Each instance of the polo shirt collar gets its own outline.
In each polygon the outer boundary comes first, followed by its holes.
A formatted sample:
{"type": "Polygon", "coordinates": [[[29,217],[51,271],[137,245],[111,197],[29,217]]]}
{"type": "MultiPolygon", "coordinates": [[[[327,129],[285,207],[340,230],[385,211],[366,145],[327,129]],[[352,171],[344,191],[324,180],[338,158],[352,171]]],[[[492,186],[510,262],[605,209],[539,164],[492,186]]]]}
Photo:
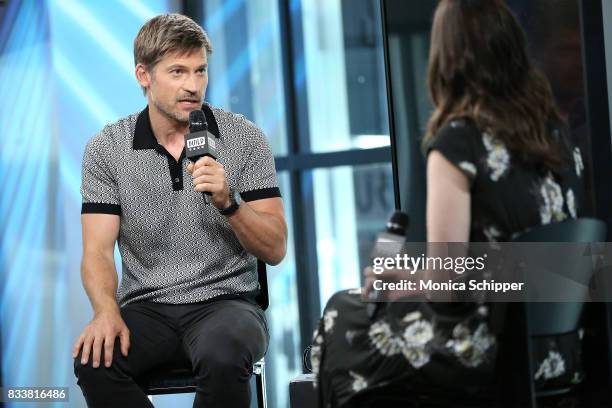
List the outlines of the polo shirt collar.
{"type": "MultiPolygon", "coordinates": [[[[148,106],[142,111],[141,111],[137,118],[133,141],[133,150],[156,149],[158,145],[157,139],[155,137],[152,128],[149,115],[149,108],[148,106]]],[[[208,124],[208,129],[216,138],[220,137],[218,126],[209,103],[203,103],[202,108],[208,124]]]]}

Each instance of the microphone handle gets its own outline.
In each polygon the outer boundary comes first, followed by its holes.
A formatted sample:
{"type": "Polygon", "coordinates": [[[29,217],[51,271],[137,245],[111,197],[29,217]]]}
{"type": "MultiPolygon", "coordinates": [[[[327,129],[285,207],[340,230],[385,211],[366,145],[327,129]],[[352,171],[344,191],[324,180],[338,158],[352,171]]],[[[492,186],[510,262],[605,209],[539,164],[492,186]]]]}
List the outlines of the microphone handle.
{"type": "Polygon", "coordinates": [[[366,312],[371,321],[375,318],[379,311],[381,307],[385,310],[386,310],[386,303],[380,301],[379,298],[379,294],[373,291],[374,295],[375,296],[370,296],[370,298],[371,302],[367,303],[366,308],[366,312]],[[380,304],[383,303],[382,305],[380,304]]]}
{"type": "Polygon", "coordinates": [[[207,204],[207,205],[211,203],[211,199],[212,195],[210,192],[202,192],[202,193],[204,200],[205,204],[207,204]]]}
{"type": "Polygon", "coordinates": [[[377,313],[378,309],[378,303],[368,303],[366,306],[366,310],[369,318],[370,318],[371,321],[377,313]]]}

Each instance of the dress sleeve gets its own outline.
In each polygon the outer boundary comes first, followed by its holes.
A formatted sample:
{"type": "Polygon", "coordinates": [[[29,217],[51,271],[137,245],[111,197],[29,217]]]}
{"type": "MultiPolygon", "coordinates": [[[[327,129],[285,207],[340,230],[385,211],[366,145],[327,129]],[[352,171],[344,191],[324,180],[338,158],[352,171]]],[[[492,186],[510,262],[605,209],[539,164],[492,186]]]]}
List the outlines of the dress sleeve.
{"type": "Polygon", "coordinates": [[[478,163],[475,144],[479,133],[477,129],[472,125],[463,120],[454,120],[444,126],[435,134],[433,138],[426,147],[427,156],[431,151],[436,150],[440,152],[444,157],[466,175],[469,181],[471,187],[478,174],[478,163]]]}

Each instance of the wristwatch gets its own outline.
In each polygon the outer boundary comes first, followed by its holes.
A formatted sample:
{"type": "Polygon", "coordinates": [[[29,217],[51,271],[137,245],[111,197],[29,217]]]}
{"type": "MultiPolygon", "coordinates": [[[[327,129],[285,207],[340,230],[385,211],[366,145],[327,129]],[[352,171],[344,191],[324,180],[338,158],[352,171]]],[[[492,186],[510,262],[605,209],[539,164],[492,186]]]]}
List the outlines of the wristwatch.
{"type": "Polygon", "coordinates": [[[240,206],[241,200],[239,192],[233,189],[230,189],[230,205],[224,209],[218,211],[223,215],[225,216],[229,216],[236,212],[240,206]]]}

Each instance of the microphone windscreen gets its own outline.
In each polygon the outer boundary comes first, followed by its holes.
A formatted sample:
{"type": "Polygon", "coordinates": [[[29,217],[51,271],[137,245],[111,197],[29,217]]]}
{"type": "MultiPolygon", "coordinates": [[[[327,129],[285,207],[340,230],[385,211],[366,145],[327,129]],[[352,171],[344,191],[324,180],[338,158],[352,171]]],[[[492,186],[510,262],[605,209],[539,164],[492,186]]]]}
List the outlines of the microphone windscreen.
{"type": "Polygon", "coordinates": [[[194,110],[189,113],[189,127],[190,133],[193,133],[205,130],[207,130],[207,124],[204,112],[201,110],[194,110]]]}
{"type": "Polygon", "coordinates": [[[387,228],[401,235],[405,235],[410,223],[409,216],[405,213],[401,211],[395,211],[390,218],[387,224],[387,228]]]}

